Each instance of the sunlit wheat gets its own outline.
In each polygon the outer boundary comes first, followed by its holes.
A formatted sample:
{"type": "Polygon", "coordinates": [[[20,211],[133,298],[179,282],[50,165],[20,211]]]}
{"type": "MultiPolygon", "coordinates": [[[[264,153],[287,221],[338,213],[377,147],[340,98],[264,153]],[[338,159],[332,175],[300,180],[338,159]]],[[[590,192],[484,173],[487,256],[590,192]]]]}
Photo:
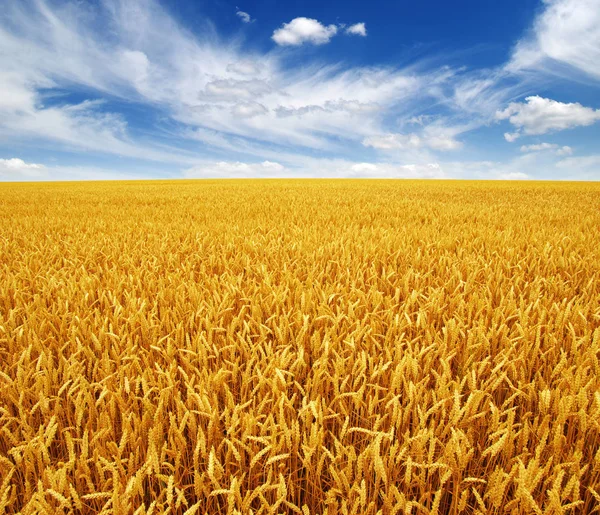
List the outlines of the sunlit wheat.
{"type": "Polygon", "coordinates": [[[58,513],[299,514],[592,513],[600,503],[600,190],[599,184],[299,180],[295,181],[215,181],[1,185],[0,199],[0,513],[58,513]]]}

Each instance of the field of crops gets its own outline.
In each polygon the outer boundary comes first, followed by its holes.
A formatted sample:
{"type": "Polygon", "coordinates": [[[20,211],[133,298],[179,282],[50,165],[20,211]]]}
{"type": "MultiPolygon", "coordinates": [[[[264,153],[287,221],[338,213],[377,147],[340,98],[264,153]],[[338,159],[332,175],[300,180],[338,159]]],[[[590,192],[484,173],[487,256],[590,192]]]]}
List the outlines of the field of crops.
{"type": "Polygon", "coordinates": [[[592,513],[600,504],[600,184],[400,181],[239,181],[0,184],[0,513],[229,514],[522,514],[592,513]]]}

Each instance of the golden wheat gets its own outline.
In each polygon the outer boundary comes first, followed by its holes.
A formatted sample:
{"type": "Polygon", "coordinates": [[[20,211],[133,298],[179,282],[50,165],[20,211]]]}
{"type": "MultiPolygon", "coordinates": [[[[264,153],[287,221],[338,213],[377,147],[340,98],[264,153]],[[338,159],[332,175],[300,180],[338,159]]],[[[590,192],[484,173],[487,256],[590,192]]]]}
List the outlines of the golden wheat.
{"type": "Polygon", "coordinates": [[[25,184],[0,186],[0,513],[232,514],[442,514],[446,513],[535,514],[593,513],[600,505],[600,184],[297,180],[293,181],[210,181],[25,184]]]}

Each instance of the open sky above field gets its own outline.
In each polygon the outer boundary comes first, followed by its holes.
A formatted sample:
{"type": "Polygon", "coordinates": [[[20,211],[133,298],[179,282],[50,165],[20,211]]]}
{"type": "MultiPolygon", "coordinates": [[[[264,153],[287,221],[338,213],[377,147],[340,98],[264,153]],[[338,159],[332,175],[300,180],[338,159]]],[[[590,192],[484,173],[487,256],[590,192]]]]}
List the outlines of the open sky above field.
{"type": "Polygon", "coordinates": [[[186,0],[3,0],[0,15],[0,180],[214,177],[409,177],[600,180],[600,0],[481,0],[365,1],[186,0]]]}

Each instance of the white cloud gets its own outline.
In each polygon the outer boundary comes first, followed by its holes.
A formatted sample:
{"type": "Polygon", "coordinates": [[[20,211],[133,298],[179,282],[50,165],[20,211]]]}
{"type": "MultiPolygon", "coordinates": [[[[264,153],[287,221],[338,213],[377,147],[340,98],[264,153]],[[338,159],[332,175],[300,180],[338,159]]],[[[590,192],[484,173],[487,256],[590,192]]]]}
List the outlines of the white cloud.
{"type": "Polygon", "coordinates": [[[578,178],[597,180],[600,176],[600,155],[588,155],[590,156],[570,157],[560,160],[556,165],[563,173],[567,173],[566,178],[570,178],[569,174],[573,175],[577,174],[578,178]]]}
{"type": "Polygon", "coordinates": [[[370,178],[423,178],[438,179],[447,178],[442,167],[439,163],[408,164],[402,165],[387,163],[357,163],[350,166],[350,171],[349,175],[353,177],[370,178]]]}
{"type": "Polygon", "coordinates": [[[546,143],[540,143],[542,144],[538,144],[524,145],[520,147],[520,151],[523,152],[535,152],[547,150],[556,149],[558,148],[558,145],[554,144],[546,143]]]}
{"type": "Polygon", "coordinates": [[[392,133],[388,134],[371,136],[366,138],[362,142],[364,146],[371,147],[382,150],[400,150],[424,148],[426,147],[435,150],[447,151],[461,148],[462,143],[454,138],[460,130],[440,127],[432,123],[424,129],[420,134],[413,133],[405,134],[392,133]]]}
{"type": "Polygon", "coordinates": [[[507,173],[502,173],[498,174],[497,178],[501,180],[526,180],[531,178],[528,174],[521,172],[505,172],[507,173]]]}
{"type": "Polygon", "coordinates": [[[362,23],[357,23],[350,26],[346,28],[345,32],[350,35],[356,35],[361,36],[366,38],[367,34],[365,23],[361,22],[362,23]]]}
{"type": "Polygon", "coordinates": [[[127,123],[120,115],[103,111],[103,101],[85,101],[78,104],[45,108],[33,107],[5,116],[0,123],[0,136],[7,139],[16,133],[33,141],[42,139],[62,144],[68,149],[77,148],[111,153],[123,156],[157,161],[186,162],[189,158],[175,149],[164,146],[160,149],[139,142],[135,143],[130,140],[127,133],[127,123]]]}
{"type": "Polygon", "coordinates": [[[560,146],[556,144],[544,143],[538,144],[524,145],[520,147],[520,151],[525,153],[538,152],[549,151],[553,151],[558,156],[565,156],[573,154],[573,149],[568,146],[560,146]]]}
{"type": "Polygon", "coordinates": [[[398,177],[419,178],[430,178],[434,179],[447,178],[440,164],[436,163],[430,163],[422,165],[402,165],[397,168],[398,177]]]}
{"type": "Polygon", "coordinates": [[[253,76],[260,75],[263,68],[258,62],[247,60],[242,60],[228,65],[225,71],[232,73],[247,76],[253,76]]]}
{"type": "Polygon", "coordinates": [[[329,166],[336,174],[332,176],[347,176],[359,178],[407,178],[440,179],[448,178],[443,166],[439,163],[435,162],[426,162],[410,164],[384,163],[361,162],[357,163],[333,163],[329,166]]]}
{"type": "Polygon", "coordinates": [[[558,171],[558,177],[562,179],[571,180],[577,180],[598,181],[600,178],[600,154],[591,155],[578,157],[568,157],[561,160],[556,163],[556,167],[558,171]]]}
{"type": "Polygon", "coordinates": [[[248,13],[237,9],[236,11],[236,15],[243,21],[241,22],[248,24],[253,22],[254,21],[248,13]]]}
{"type": "Polygon", "coordinates": [[[537,16],[530,34],[518,43],[507,69],[514,71],[533,69],[557,74],[573,79],[573,68],[595,79],[600,79],[600,0],[544,0],[544,10],[537,16]]]}
{"type": "Polygon", "coordinates": [[[244,120],[224,114],[222,110],[192,109],[183,109],[177,114],[178,120],[190,125],[197,125],[232,136],[238,136],[289,147],[295,145],[319,149],[339,150],[346,145],[354,145],[363,138],[380,132],[381,114],[395,104],[423,93],[418,86],[426,79],[400,71],[395,72],[385,68],[355,68],[341,71],[339,67],[310,65],[288,73],[273,69],[261,84],[268,85],[255,92],[250,91],[246,81],[241,81],[213,84],[209,93],[205,91],[200,95],[203,104],[222,106],[237,103],[239,98],[248,101],[256,100],[267,109],[266,113],[244,120]]]}
{"type": "Polygon", "coordinates": [[[361,173],[372,174],[376,173],[379,169],[378,165],[371,163],[356,163],[358,164],[351,165],[350,169],[356,173],[361,173]]]}
{"type": "Polygon", "coordinates": [[[517,82],[502,68],[497,69],[459,72],[451,69],[447,70],[450,87],[449,92],[443,81],[439,86],[440,101],[457,111],[464,114],[468,114],[472,119],[482,119],[485,123],[493,118],[496,111],[507,102],[519,97],[524,93],[529,91],[523,83],[517,82]]]}
{"type": "Polygon", "coordinates": [[[507,133],[509,132],[503,134],[506,141],[511,143],[515,141],[521,136],[519,132],[511,133],[507,133]]]}
{"type": "Polygon", "coordinates": [[[558,131],[579,126],[588,126],[600,120],[600,109],[596,110],[583,106],[578,103],[563,103],[538,96],[528,96],[524,103],[518,102],[510,103],[507,108],[496,113],[496,120],[509,120],[512,125],[523,130],[526,135],[539,135],[554,131],[558,131]]]}
{"type": "Polygon", "coordinates": [[[274,31],[272,38],[279,46],[298,46],[304,43],[311,43],[317,45],[326,44],[337,33],[338,29],[336,25],[330,25],[326,26],[314,19],[303,17],[298,17],[288,23],[284,23],[281,28],[274,31]]]}
{"type": "Polygon", "coordinates": [[[562,147],[556,150],[556,155],[561,156],[573,155],[573,149],[569,146],[562,146],[562,147]]]}
{"type": "Polygon", "coordinates": [[[597,182],[600,178],[600,154],[591,154],[593,155],[574,157],[569,157],[562,159],[556,163],[557,179],[574,180],[593,181],[597,182]]]}
{"type": "Polygon", "coordinates": [[[200,98],[208,97],[226,99],[237,99],[242,98],[251,100],[264,95],[272,91],[272,89],[267,82],[258,79],[244,80],[222,79],[212,81],[207,84],[203,93],[200,93],[200,98]]]}
{"type": "Polygon", "coordinates": [[[344,111],[350,113],[373,113],[381,110],[381,106],[375,102],[361,102],[357,100],[346,100],[343,99],[335,101],[330,100],[326,101],[324,105],[327,110],[334,111],[344,111]]]}
{"type": "Polygon", "coordinates": [[[232,115],[244,118],[248,118],[264,114],[268,112],[268,109],[263,105],[259,103],[255,102],[241,102],[234,105],[232,109],[232,115]]]}
{"type": "Polygon", "coordinates": [[[327,100],[323,105],[305,105],[297,108],[293,107],[279,106],[275,111],[278,117],[301,116],[314,113],[337,113],[357,114],[372,113],[380,110],[382,107],[375,103],[364,103],[357,101],[342,100],[334,101],[327,100]]]}
{"type": "Polygon", "coordinates": [[[146,54],[140,51],[126,50],[120,51],[119,62],[122,66],[120,73],[131,81],[138,91],[143,91],[150,87],[148,80],[150,72],[150,63],[146,54]]]}
{"type": "Polygon", "coordinates": [[[0,159],[0,178],[11,178],[13,179],[21,177],[39,177],[45,174],[45,166],[33,163],[28,163],[19,158],[12,158],[8,159],[0,159]]]}
{"type": "Polygon", "coordinates": [[[278,162],[266,161],[255,163],[220,161],[220,162],[200,164],[183,171],[184,177],[191,178],[234,178],[239,177],[243,178],[248,177],[285,177],[286,168],[278,162]]]}
{"type": "Polygon", "coordinates": [[[301,165],[293,167],[284,166],[277,162],[267,161],[254,163],[223,161],[211,163],[203,163],[182,171],[185,178],[220,178],[269,177],[274,178],[307,177],[328,177],[332,178],[341,177],[372,178],[447,178],[439,163],[406,164],[355,162],[341,160],[314,159],[306,159],[301,165]]]}
{"type": "Polygon", "coordinates": [[[462,148],[462,143],[451,136],[442,134],[438,135],[430,134],[425,140],[427,146],[432,149],[436,150],[447,151],[456,150],[462,148]]]}
{"type": "Polygon", "coordinates": [[[542,164],[537,162],[538,158],[538,154],[524,154],[508,161],[467,161],[445,162],[440,163],[448,175],[453,178],[466,179],[489,180],[517,180],[534,179],[542,166],[546,171],[550,166],[546,159],[542,164]]]}
{"type": "Polygon", "coordinates": [[[406,122],[408,124],[423,126],[435,119],[436,118],[432,115],[428,115],[424,114],[422,115],[414,116],[408,119],[406,122]]]}
{"type": "Polygon", "coordinates": [[[443,165],[434,160],[414,160],[410,159],[386,162],[353,161],[341,159],[306,158],[289,170],[303,177],[326,177],[335,178],[339,177],[372,178],[449,178],[443,165]]]}
{"type": "Polygon", "coordinates": [[[297,108],[293,107],[289,107],[281,106],[275,109],[277,116],[282,118],[291,117],[299,117],[310,114],[315,113],[322,113],[327,111],[324,107],[316,105],[306,105],[297,108]]]}
{"type": "MultiPolygon", "coordinates": [[[[7,182],[32,181],[73,181],[106,180],[141,180],[158,175],[156,170],[149,170],[147,166],[142,166],[141,169],[133,170],[130,164],[124,167],[107,169],[88,165],[67,166],[58,164],[46,165],[27,163],[17,158],[10,159],[0,159],[0,180],[7,182]],[[13,162],[6,168],[4,162],[13,162]]],[[[160,178],[175,176],[170,173],[166,173],[164,167],[159,167],[160,178]]]]}
{"type": "Polygon", "coordinates": [[[420,148],[422,145],[421,138],[415,134],[402,135],[404,134],[385,134],[383,135],[367,137],[362,142],[364,146],[371,147],[382,150],[391,150],[411,148],[420,148]]]}

